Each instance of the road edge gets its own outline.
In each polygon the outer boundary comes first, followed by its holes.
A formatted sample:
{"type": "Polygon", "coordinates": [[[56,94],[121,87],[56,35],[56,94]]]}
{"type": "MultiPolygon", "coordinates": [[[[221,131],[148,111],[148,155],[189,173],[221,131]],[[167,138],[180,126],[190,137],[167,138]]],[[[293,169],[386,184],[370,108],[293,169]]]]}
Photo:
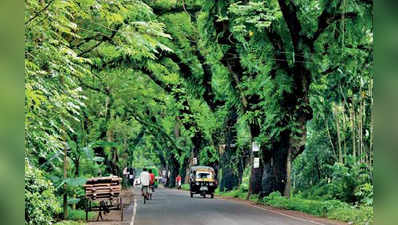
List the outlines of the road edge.
{"type": "MultiPolygon", "coordinates": [[[[334,220],[323,217],[321,217],[295,210],[290,210],[279,208],[274,207],[257,203],[249,200],[232,197],[215,194],[215,199],[227,200],[232,201],[238,202],[256,208],[261,209],[268,212],[285,216],[294,219],[307,222],[318,225],[349,225],[349,223],[342,221],[334,220]],[[294,215],[290,215],[289,212],[292,213],[298,213],[302,215],[300,216],[294,215]]],[[[181,189],[179,190],[175,188],[168,188],[164,187],[164,188],[177,191],[186,192],[190,193],[188,192],[190,191],[181,189]]]]}

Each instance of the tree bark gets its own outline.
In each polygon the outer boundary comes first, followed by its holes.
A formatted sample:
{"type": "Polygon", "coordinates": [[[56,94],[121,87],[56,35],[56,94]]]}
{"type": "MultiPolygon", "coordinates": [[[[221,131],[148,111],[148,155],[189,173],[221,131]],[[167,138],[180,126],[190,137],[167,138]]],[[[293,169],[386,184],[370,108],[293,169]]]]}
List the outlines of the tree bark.
{"type": "Polygon", "coordinates": [[[291,145],[288,149],[286,163],[286,181],[284,189],[284,196],[290,198],[291,184],[291,174],[292,156],[292,147],[291,145]]]}
{"type": "MultiPolygon", "coordinates": [[[[68,216],[68,200],[67,191],[66,193],[67,186],[66,181],[63,186],[64,187],[63,204],[63,219],[65,219],[66,220],[68,216]]],[[[63,170],[64,182],[67,178],[67,171],[68,167],[67,156],[67,145],[65,142],[64,151],[64,165],[63,170]]],[[[65,137],[65,141],[66,143],[66,139],[65,137]]]]}
{"type": "MultiPolygon", "coordinates": [[[[251,160],[250,159],[251,167],[251,174],[249,184],[249,189],[247,197],[247,199],[249,199],[251,194],[260,194],[262,191],[262,179],[264,164],[262,158],[262,154],[264,147],[260,145],[260,149],[259,152],[254,153],[252,149],[250,150],[251,160]],[[260,158],[260,164],[258,168],[254,168],[254,158],[260,158]]],[[[255,138],[259,136],[261,130],[260,126],[256,123],[251,123],[253,124],[249,124],[251,136],[251,141],[254,142],[255,138]]]]}
{"type": "Polygon", "coordinates": [[[222,170],[221,176],[220,187],[220,191],[228,191],[233,189],[239,185],[240,178],[241,174],[240,166],[240,162],[237,164],[233,164],[232,160],[233,152],[235,152],[237,148],[236,143],[237,136],[237,132],[235,126],[237,122],[238,116],[235,108],[230,110],[226,123],[225,142],[225,148],[221,155],[220,162],[222,170]],[[238,173],[235,172],[238,171],[238,173]]]}

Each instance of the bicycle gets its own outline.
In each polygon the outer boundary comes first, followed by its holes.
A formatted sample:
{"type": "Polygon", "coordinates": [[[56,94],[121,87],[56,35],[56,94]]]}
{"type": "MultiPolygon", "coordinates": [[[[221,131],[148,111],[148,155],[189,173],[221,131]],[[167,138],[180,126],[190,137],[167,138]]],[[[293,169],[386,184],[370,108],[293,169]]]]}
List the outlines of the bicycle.
{"type": "Polygon", "coordinates": [[[143,186],[142,188],[144,200],[144,204],[146,204],[146,201],[149,200],[150,194],[150,190],[149,186],[143,186]]]}
{"type": "Polygon", "coordinates": [[[151,184],[148,189],[149,200],[152,200],[153,187],[151,184]]]}

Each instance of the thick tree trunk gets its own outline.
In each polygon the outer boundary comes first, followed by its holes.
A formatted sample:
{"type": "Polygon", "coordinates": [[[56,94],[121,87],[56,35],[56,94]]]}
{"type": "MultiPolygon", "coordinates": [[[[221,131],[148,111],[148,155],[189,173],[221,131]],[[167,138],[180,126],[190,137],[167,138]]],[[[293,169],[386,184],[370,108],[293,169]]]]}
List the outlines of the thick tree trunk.
{"type": "Polygon", "coordinates": [[[284,196],[289,197],[290,197],[291,185],[291,174],[292,156],[292,146],[289,146],[286,159],[286,181],[284,189],[284,196]]]}
{"type": "Polygon", "coordinates": [[[287,164],[288,150],[290,146],[289,141],[289,132],[285,132],[281,134],[279,142],[273,144],[271,151],[264,151],[263,154],[264,167],[262,177],[262,189],[261,196],[266,196],[275,191],[279,191],[283,195],[286,184],[286,176],[287,172],[286,168],[287,164]]]}
{"type": "Polygon", "coordinates": [[[169,164],[170,177],[168,177],[166,186],[170,188],[176,187],[175,186],[175,180],[179,172],[179,164],[177,160],[176,160],[173,155],[170,163],[172,164],[169,164]]]}
{"type": "MultiPolygon", "coordinates": [[[[254,153],[251,148],[251,173],[249,185],[249,190],[247,198],[249,198],[251,194],[258,194],[262,192],[262,179],[264,164],[264,160],[260,160],[260,164],[258,168],[254,168],[254,158],[258,157],[259,159],[262,155],[263,151],[263,147],[261,145],[260,147],[260,151],[255,153],[254,153]]],[[[259,136],[260,132],[260,128],[258,124],[250,124],[251,138],[252,142],[253,142],[255,138],[259,136]]]]}
{"type": "Polygon", "coordinates": [[[234,165],[232,161],[232,157],[237,148],[236,144],[237,132],[235,126],[237,122],[238,116],[235,108],[232,108],[229,113],[228,117],[225,124],[226,125],[225,140],[225,146],[222,152],[221,151],[220,163],[222,171],[221,175],[220,188],[221,191],[228,191],[233,189],[239,185],[241,175],[239,169],[237,174],[233,167],[237,167],[240,165],[234,165]]]}

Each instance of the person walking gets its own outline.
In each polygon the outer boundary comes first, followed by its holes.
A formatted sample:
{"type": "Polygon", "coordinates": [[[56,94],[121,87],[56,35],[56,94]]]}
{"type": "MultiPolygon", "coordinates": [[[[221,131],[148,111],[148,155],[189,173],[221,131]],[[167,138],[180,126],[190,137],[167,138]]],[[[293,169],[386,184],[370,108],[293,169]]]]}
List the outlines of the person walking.
{"type": "Polygon", "coordinates": [[[181,176],[178,174],[177,178],[176,176],[176,181],[177,189],[181,189],[181,176]]]}
{"type": "Polygon", "coordinates": [[[152,190],[152,192],[154,192],[155,178],[155,176],[153,172],[152,173],[152,169],[149,169],[150,181],[150,187],[152,190]]]}

